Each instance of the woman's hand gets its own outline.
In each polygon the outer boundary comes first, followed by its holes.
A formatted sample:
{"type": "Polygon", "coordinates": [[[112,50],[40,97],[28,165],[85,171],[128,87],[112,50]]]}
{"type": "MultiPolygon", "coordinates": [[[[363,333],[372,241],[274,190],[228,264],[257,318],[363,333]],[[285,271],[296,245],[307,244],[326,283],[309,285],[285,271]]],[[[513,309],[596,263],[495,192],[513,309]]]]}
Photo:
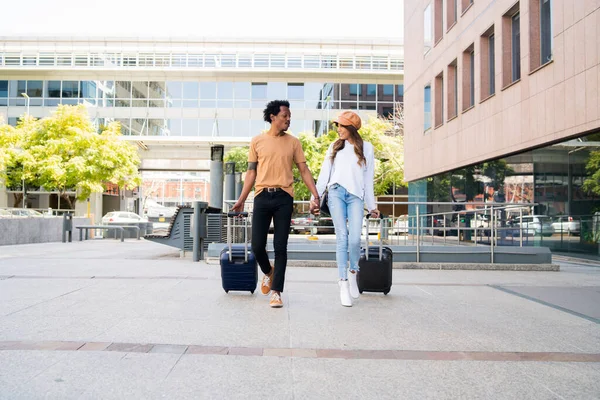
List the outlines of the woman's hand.
{"type": "Polygon", "coordinates": [[[379,210],[377,209],[375,209],[370,211],[370,214],[372,218],[379,218],[381,214],[379,210]]]}
{"type": "Polygon", "coordinates": [[[310,201],[310,206],[309,210],[311,214],[315,215],[319,214],[320,210],[320,208],[319,199],[317,198],[314,199],[310,201]]]}

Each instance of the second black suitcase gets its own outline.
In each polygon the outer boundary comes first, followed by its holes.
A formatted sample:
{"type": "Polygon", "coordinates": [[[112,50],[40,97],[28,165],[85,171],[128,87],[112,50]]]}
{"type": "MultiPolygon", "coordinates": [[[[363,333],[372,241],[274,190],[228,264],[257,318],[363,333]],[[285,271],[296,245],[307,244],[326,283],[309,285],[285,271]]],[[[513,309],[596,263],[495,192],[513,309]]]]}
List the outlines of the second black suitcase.
{"type": "Polygon", "coordinates": [[[220,258],[222,285],[226,293],[230,291],[249,291],[254,294],[257,284],[258,278],[257,263],[254,255],[248,247],[247,238],[247,228],[248,213],[228,213],[228,217],[227,238],[228,246],[221,251],[220,258]],[[232,236],[231,219],[238,216],[245,217],[245,228],[244,243],[232,245],[231,240],[232,236]]]}
{"type": "MultiPolygon", "coordinates": [[[[357,277],[357,282],[360,293],[367,292],[380,292],[386,295],[390,292],[392,284],[393,256],[392,250],[388,247],[384,247],[381,240],[378,246],[368,246],[369,239],[368,232],[369,223],[367,219],[367,231],[366,246],[361,249],[361,254],[359,262],[359,271],[357,277]]],[[[381,228],[383,231],[383,223],[381,223],[381,228]]],[[[384,237],[382,231],[380,237],[384,237]]]]}

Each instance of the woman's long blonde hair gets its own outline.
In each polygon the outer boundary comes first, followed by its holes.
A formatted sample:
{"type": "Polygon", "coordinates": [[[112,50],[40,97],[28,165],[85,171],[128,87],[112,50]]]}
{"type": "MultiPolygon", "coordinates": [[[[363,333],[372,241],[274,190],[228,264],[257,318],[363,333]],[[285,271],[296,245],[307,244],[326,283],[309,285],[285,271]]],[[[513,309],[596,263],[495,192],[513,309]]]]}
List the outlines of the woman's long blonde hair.
{"type": "MultiPolygon", "coordinates": [[[[366,161],[363,149],[363,140],[355,127],[350,125],[350,126],[343,125],[350,133],[350,135],[354,144],[354,151],[358,158],[358,166],[366,166],[366,161]]],[[[332,150],[331,161],[332,165],[335,159],[335,158],[338,151],[342,150],[345,146],[345,140],[339,139],[334,143],[332,150]]]]}

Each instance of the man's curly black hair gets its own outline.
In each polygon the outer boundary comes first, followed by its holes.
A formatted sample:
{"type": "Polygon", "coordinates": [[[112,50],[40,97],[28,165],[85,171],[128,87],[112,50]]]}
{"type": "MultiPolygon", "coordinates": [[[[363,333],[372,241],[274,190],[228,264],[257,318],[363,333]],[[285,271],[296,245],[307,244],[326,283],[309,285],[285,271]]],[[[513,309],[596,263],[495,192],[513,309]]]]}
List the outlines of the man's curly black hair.
{"type": "Polygon", "coordinates": [[[263,112],[264,121],[270,123],[272,122],[270,118],[271,114],[275,115],[279,114],[281,105],[290,108],[290,103],[286,100],[273,100],[266,105],[266,107],[263,112]]]}

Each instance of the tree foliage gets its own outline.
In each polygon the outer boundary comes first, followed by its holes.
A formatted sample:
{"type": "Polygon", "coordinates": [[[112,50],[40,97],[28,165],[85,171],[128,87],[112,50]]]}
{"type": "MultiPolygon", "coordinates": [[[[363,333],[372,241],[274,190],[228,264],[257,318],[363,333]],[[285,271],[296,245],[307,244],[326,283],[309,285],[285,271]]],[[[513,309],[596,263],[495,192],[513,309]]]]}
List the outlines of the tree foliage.
{"type": "Polygon", "coordinates": [[[24,179],[26,186],[40,187],[49,191],[58,191],[72,209],[74,205],[66,192],[75,190],[77,200],[88,198],[92,192],[104,192],[104,184],[109,182],[125,189],[131,189],[140,185],[141,177],[138,171],[140,160],[135,147],[129,143],[120,140],[120,123],[110,123],[99,135],[89,119],[85,105],[78,106],[59,106],[51,116],[38,120],[28,117],[22,118],[14,131],[3,126],[1,129],[13,135],[12,145],[6,147],[12,148],[10,157],[5,165],[8,187],[19,185],[24,179]]]}
{"type": "Polygon", "coordinates": [[[583,187],[584,189],[597,195],[600,195],[600,151],[591,151],[586,166],[586,171],[588,175],[584,181],[583,187]]]}
{"type": "MultiPolygon", "coordinates": [[[[402,135],[389,135],[394,130],[391,121],[376,118],[372,118],[361,128],[360,133],[364,140],[372,143],[375,151],[375,170],[374,187],[375,195],[384,195],[394,186],[404,186],[404,172],[403,139],[402,135]]],[[[308,167],[316,181],[319,174],[327,150],[330,144],[337,140],[338,136],[336,130],[330,130],[327,134],[317,137],[311,132],[300,133],[299,137],[307,162],[308,167]]],[[[229,162],[236,162],[236,171],[245,172],[247,168],[248,147],[238,147],[228,151],[224,158],[229,162]]],[[[310,198],[310,192],[303,182],[298,170],[294,167],[294,190],[296,199],[305,200],[310,198]]]]}
{"type": "Polygon", "coordinates": [[[247,171],[248,163],[248,157],[249,147],[235,147],[227,152],[224,156],[224,162],[233,162],[236,164],[235,168],[235,172],[241,172],[243,173],[247,171]]]}

